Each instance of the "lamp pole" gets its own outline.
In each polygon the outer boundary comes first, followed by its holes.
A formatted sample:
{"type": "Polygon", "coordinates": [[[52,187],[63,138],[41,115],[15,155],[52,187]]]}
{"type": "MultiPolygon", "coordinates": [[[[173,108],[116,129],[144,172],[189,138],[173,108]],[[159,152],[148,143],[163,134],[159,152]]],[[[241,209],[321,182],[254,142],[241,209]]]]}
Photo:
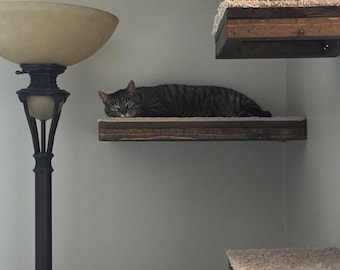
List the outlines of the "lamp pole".
{"type": "Polygon", "coordinates": [[[0,3],[0,57],[21,66],[21,71],[17,71],[17,74],[29,74],[31,81],[28,87],[17,92],[20,101],[22,102],[32,137],[34,150],[34,156],[36,164],[34,169],[35,177],[35,222],[36,238],[35,242],[36,250],[36,270],[52,270],[52,173],[53,169],[51,163],[53,157],[52,153],[55,135],[59,120],[62,106],[69,95],[67,91],[59,89],[56,82],[58,75],[63,73],[67,66],[76,64],[88,58],[96,52],[108,41],[118,24],[119,19],[111,13],[94,8],[71,4],[53,3],[41,1],[6,1],[0,3]]]}
{"type": "Polygon", "coordinates": [[[61,90],[57,85],[56,80],[57,76],[66,70],[65,66],[53,64],[21,64],[22,71],[18,71],[17,74],[23,74],[28,73],[31,79],[31,83],[28,87],[17,92],[20,100],[23,103],[26,117],[28,122],[32,137],[34,150],[34,156],[36,163],[34,170],[35,176],[35,234],[36,270],[52,270],[52,264],[52,191],[51,182],[53,169],[51,163],[53,157],[52,153],[56,129],[59,121],[61,111],[61,107],[69,95],[67,91],[61,90]],[[53,102],[38,105],[31,103],[32,99],[42,98],[53,102]],[[46,122],[51,120],[48,135],[46,132],[46,122]],[[32,113],[35,109],[42,110],[44,113],[32,113]],[[38,130],[37,120],[40,120],[40,130],[38,130]],[[45,114],[46,110],[51,112],[51,115],[45,114]]]}

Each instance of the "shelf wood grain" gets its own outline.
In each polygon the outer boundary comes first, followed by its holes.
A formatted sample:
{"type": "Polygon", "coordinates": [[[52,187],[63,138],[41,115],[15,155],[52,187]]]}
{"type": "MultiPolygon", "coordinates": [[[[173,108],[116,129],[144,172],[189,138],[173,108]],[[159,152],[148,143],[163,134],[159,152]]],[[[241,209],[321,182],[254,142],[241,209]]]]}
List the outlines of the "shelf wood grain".
{"type": "Polygon", "coordinates": [[[221,141],[254,140],[286,141],[291,140],[305,140],[307,137],[307,122],[305,117],[203,117],[181,118],[146,118],[142,117],[140,118],[103,118],[98,120],[99,128],[99,140],[102,141],[221,141]]]}

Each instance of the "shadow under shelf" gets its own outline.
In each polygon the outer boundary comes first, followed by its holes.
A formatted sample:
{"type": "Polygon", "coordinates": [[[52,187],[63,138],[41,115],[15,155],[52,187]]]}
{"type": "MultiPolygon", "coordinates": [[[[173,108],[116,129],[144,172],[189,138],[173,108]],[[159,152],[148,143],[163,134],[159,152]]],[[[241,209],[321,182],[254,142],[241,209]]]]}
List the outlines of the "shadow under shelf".
{"type": "Polygon", "coordinates": [[[289,116],[286,117],[276,116],[274,117],[185,117],[181,118],[177,117],[157,117],[151,118],[147,117],[129,118],[102,118],[98,120],[99,128],[99,140],[102,141],[240,141],[249,140],[262,141],[266,140],[273,141],[307,140],[307,121],[305,117],[289,116]]]}

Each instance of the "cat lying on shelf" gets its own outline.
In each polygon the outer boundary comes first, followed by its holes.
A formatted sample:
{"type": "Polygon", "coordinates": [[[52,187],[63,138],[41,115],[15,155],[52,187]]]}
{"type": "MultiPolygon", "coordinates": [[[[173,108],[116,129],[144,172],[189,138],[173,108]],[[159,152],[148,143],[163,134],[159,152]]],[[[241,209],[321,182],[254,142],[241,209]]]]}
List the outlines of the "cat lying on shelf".
{"type": "Polygon", "coordinates": [[[136,87],[134,82],[130,81],[126,89],[120,90],[110,94],[107,94],[101,91],[98,92],[101,99],[105,106],[105,113],[110,117],[247,117],[251,116],[268,117],[272,116],[270,112],[262,110],[260,106],[247,96],[234,90],[222,87],[210,86],[168,85],[162,85],[151,87],[136,87]]]}

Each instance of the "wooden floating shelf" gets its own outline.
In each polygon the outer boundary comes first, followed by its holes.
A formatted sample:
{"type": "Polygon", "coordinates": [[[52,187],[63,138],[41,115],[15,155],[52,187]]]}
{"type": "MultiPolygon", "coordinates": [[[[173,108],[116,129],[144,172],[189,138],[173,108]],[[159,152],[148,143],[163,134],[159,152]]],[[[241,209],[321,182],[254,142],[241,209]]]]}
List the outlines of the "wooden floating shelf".
{"type": "Polygon", "coordinates": [[[311,7],[297,8],[291,7],[269,8],[228,8],[225,12],[224,16],[220,23],[219,28],[216,34],[216,59],[266,58],[280,58],[335,57],[340,54],[340,7],[327,7],[311,7]]]}
{"type": "Polygon", "coordinates": [[[104,118],[98,120],[99,126],[99,140],[102,141],[215,141],[258,140],[287,141],[290,140],[305,140],[307,137],[307,122],[305,117],[213,117],[169,118],[150,118],[142,117],[140,118],[104,118]]]}

